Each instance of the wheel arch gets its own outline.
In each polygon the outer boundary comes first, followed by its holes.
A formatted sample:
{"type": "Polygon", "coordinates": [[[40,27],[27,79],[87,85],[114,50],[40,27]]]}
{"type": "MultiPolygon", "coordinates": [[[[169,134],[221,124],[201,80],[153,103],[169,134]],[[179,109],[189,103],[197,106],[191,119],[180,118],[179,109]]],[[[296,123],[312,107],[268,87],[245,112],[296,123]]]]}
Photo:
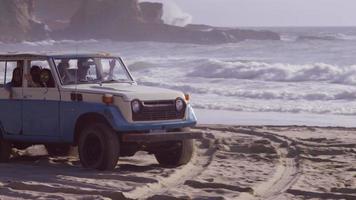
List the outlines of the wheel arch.
{"type": "Polygon", "coordinates": [[[81,132],[85,127],[87,125],[96,122],[104,123],[112,127],[110,122],[109,121],[103,114],[94,112],[89,112],[91,113],[87,113],[80,115],[76,121],[74,131],[74,138],[73,142],[76,146],[78,144],[79,138],[81,132]]]}

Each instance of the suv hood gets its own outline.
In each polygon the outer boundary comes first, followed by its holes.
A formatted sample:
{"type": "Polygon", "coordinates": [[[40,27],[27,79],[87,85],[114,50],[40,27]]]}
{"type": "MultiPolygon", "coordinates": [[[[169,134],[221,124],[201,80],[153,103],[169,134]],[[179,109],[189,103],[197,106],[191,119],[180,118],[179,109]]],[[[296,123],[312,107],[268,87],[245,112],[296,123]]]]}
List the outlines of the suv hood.
{"type": "Polygon", "coordinates": [[[73,91],[76,90],[79,92],[87,93],[110,94],[123,97],[125,100],[130,101],[134,99],[144,100],[148,101],[155,100],[166,100],[175,99],[179,97],[184,98],[184,96],[182,92],[166,89],[152,87],[142,86],[132,84],[124,83],[106,83],[101,86],[98,84],[88,84],[76,85],[78,86],[72,85],[64,86],[64,89],[73,91]]]}

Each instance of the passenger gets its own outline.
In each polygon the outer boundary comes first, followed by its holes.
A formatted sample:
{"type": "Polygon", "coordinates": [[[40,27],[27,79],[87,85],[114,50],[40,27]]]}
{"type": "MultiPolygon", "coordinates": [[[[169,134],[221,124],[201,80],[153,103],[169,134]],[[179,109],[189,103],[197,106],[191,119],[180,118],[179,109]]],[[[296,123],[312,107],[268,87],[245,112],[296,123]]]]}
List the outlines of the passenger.
{"type": "Polygon", "coordinates": [[[22,69],[18,67],[13,70],[13,74],[12,79],[10,83],[11,87],[22,87],[22,69]]]}
{"type": "Polygon", "coordinates": [[[41,84],[45,87],[52,88],[56,87],[55,86],[55,82],[51,72],[49,69],[42,69],[41,72],[41,76],[46,75],[48,76],[48,80],[45,82],[41,84]]]}
{"type": "Polygon", "coordinates": [[[40,79],[41,67],[34,65],[33,67],[32,65],[30,72],[30,76],[27,77],[28,85],[30,87],[42,87],[41,81],[40,79]]]}
{"type": "Polygon", "coordinates": [[[22,77],[22,67],[18,67],[13,70],[12,79],[10,82],[5,85],[5,89],[10,93],[9,96],[11,100],[13,97],[13,88],[16,87],[22,87],[22,82],[23,84],[22,77]]]}
{"type": "Polygon", "coordinates": [[[64,82],[64,80],[68,78],[66,78],[67,74],[66,73],[69,68],[69,59],[62,59],[60,63],[58,64],[58,68],[57,66],[60,76],[61,80],[63,80],[64,82]]]}

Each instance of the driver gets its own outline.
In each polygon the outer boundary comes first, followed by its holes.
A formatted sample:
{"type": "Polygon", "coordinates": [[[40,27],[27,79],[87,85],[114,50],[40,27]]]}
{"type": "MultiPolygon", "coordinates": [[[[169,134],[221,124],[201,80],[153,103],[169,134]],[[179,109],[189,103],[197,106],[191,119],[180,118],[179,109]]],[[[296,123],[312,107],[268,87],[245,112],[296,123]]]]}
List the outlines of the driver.
{"type": "Polygon", "coordinates": [[[87,58],[82,58],[78,60],[78,65],[77,63],[78,68],[78,72],[77,77],[78,75],[78,81],[83,82],[89,81],[88,80],[88,76],[87,78],[89,67],[90,69],[89,63],[89,59],[87,58]]]}
{"type": "Polygon", "coordinates": [[[58,69],[60,76],[61,79],[64,80],[68,77],[66,77],[66,72],[69,68],[70,67],[69,63],[69,59],[62,59],[60,63],[58,65],[58,69]]]}

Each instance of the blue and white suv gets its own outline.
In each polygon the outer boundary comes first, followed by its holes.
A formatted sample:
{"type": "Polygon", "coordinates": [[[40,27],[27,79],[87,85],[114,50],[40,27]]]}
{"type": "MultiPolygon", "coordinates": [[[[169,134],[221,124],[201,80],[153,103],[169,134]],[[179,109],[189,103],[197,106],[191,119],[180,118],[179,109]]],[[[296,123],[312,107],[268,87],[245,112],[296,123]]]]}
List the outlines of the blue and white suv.
{"type": "Polygon", "coordinates": [[[189,95],[170,90],[141,86],[137,85],[121,58],[108,55],[95,54],[77,55],[49,55],[17,54],[13,55],[0,55],[0,162],[9,161],[11,148],[23,149],[35,144],[44,144],[50,155],[67,155],[71,146],[78,146],[80,161],[84,167],[102,170],[114,169],[118,161],[119,156],[132,156],[138,151],[145,151],[154,154],[160,164],[171,166],[177,166],[188,163],[192,156],[194,148],[193,140],[202,136],[200,134],[191,132],[189,128],[194,126],[197,122],[195,115],[189,101],[189,95]]]}

